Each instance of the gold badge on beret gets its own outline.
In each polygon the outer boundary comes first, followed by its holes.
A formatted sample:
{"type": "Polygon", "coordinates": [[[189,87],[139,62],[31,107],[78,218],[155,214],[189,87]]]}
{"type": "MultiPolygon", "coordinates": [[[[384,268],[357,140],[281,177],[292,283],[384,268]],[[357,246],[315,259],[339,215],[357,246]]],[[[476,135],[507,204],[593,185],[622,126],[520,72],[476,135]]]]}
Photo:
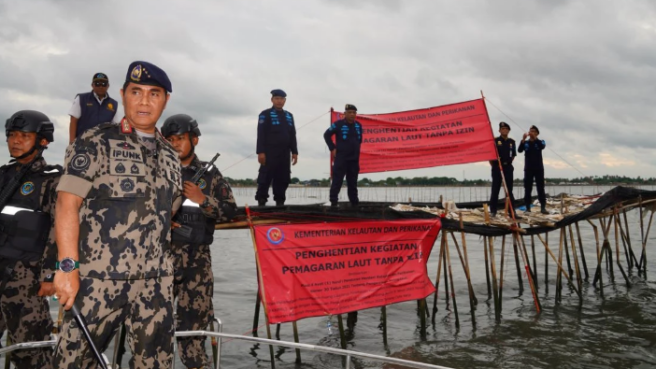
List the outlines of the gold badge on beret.
{"type": "Polygon", "coordinates": [[[140,64],[134,67],[131,73],[130,78],[134,81],[140,81],[141,76],[142,72],[142,68],[140,64]]]}

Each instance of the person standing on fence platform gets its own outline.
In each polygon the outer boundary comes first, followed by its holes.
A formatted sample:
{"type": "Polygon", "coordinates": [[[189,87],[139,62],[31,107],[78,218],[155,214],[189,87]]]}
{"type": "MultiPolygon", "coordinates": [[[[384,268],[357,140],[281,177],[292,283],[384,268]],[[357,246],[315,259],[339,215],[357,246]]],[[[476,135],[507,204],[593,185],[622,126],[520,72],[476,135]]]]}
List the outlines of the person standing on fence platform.
{"type": "Polygon", "coordinates": [[[357,186],[358,175],[360,169],[359,165],[360,151],[362,140],[362,125],[355,120],[357,115],[357,108],[351,104],[346,104],[344,115],[344,119],[335,122],[328,128],[324,134],[324,139],[331,153],[333,159],[332,180],[329,197],[332,207],[337,207],[339,193],[345,176],[346,176],[348,197],[351,205],[357,206],[359,202],[357,186]],[[332,140],[333,135],[335,136],[335,144],[332,140]]]}
{"type": "Polygon", "coordinates": [[[502,172],[503,171],[503,179],[505,179],[506,185],[511,201],[511,206],[514,206],[515,200],[513,193],[513,176],[514,168],[512,164],[514,159],[517,155],[515,142],[512,138],[508,137],[510,130],[510,126],[505,122],[499,122],[499,130],[500,136],[495,138],[495,145],[497,149],[498,157],[501,163],[503,170],[499,169],[499,160],[491,160],[492,186],[490,202],[490,212],[492,217],[496,216],[500,189],[503,187],[502,172]]]}
{"type": "MultiPolygon", "coordinates": [[[[173,312],[173,266],[170,243],[172,218],[181,202],[182,184],[178,154],[156,129],[156,124],[167,104],[172,88],[169,78],[161,68],[144,61],[135,61],[129,66],[121,93],[125,116],[120,125],[110,123],[102,124],[84,132],[66,151],[64,173],[58,187],[56,227],[59,267],[54,279],[57,297],[67,311],[75,303],[86,321],[95,344],[101,352],[106,350],[118,327],[124,322],[132,354],[130,369],[163,369],[171,367],[173,356],[174,319],[173,312]]],[[[71,314],[67,314],[56,348],[54,366],[59,369],[97,368],[95,359],[71,314]]]]}
{"type": "Polygon", "coordinates": [[[265,206],[269,196],[269,187],[273,186],[273,196],[277,206],[284,205],[286,198],[285,194],[291,179],[291,165],[296,165],[298,158],[298,152],[294,119],[291,113],[283,109],[286,102],[286,93],[279,89],[273,89],[271,93],[272,107],[261,112],[258,118],[257,143],[256,150],[260,167],[257,182],[258,186],[255,198],[259,206],[265,206]]]}
{"type": "Polygon", "coordinates": [[[532,188],[533,180],[535,180],[539,201],[541,205],[541,214],[548,214],[546,207],[545,182],[542,152],[546,146],[546,141],[538,139],[539,129],[534,125],[530,127],[529,132],[524,134],[518,150],[520,153],[525,152],[524,182],[525,194],[524,199],[527,212],[530,212],[532,188]]]}
{"type": "MultiPolygon", "coordinates": [[[[213,318],[213,306],[212,302],[214,283],[210,250],[217,221],[228,222],[236,214],[236,204],[231,188],[216,166],[212,165],[200,179],[198,184],[190,182],[197,172],[207,165],[198,158],[194,152],[201,133],[195,119],[185,114],[178,114],[167,118],[161,130],[162,134],[171,144],[178,153],[181,161],[184,187],[182,206],[173,219],[172,246],[175,273],[174,294],[177,298],[176,321],[176,330],[182,331],[205,330],[213,318]]],[[[205,350],[205,337],[178,338],[178,350],[182,363],[188,368],[210,368],[212,364],[205,350]]]]}
{"type": "Polygon", "coordinates": [[[81,93],[76,96],[68,113],[70,117],[69,140],[70,144],[86,130],[103,123],[110,122],[119,123],[123,117],[123,114],[117,113],[118,109],[118,103],[108,95],[109,81],[107,75],[103,73],[95,73],[92,78],[92,92],[81,93]]]}
{"type": "MultiPolygon", "coordinates": [[[[24,110],[16,113],[7,120],[5,128],[9,153],[14,160],[7,165],[0,167],[0,194],[9,198],[0,215],[0,270],[2,280],[0,284],[0,308],[3,322],[6,326],[12,344],[50,340],[53,324],[46,296],[54,295],[53,279],[57,252],[55,242],[54,226],[55,190],[63,170],[61,166],[49,166],[41,156],[41,150],[54,140],[54,125],[45,114],[36,111],[24,110]],[[17,179],[19,184],[12,193],[4,193],[13,186],[8,185],[17,179]]],[[[11,353],[11,360],[17,368],[52,368],[52,348],[21,350],[11,353]]]]}

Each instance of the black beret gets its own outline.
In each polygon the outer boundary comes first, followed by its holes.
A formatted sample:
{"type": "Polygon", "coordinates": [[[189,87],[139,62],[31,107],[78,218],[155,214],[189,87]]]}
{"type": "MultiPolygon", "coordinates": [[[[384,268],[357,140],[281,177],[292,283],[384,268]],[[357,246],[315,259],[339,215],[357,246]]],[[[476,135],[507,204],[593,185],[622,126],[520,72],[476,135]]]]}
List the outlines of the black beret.
{"type": "Polygon", "coordinates": [[[283,90],[279,89],[275,89],[271,91],[272,97],[281,97],[286,98],[286,94],[283,90]]]}
{"type": "Polygon", "coordinates": [[[502,122],[499,123],[499,128],[506,128],[510,129],[511,127],[507,123],[502,121],[502,122]]]}
{"type": "Polygon", "coordinates": [[[531,129],[535,129],[538,134],[540,134],[540,132],[537,126],[533,125],[529,128],[531,129]]]}
{"type": "Polygon", "coordinates": [[[95,73],[92,78],[92,82],[96,80],[104,80],[108,81],[108,78],[106,74],[102,73],[95,73]]]}
{"type": "Polygon", "coordinates": [[[357,109],[355,105],[350,104],[346,104],[345,107],[345,111],[352,110],[356,111],[357,113],[357,109]]]}
{"type": "Polygon", "coordinates": [[[164,88],[167,92],[172,92],[172,85],[166,73],[161,69],[155,65],[144,61],[135,61],[130,64],[126,76],[126,82],[130,82],[138,84],[157,86],[164,88]]]}

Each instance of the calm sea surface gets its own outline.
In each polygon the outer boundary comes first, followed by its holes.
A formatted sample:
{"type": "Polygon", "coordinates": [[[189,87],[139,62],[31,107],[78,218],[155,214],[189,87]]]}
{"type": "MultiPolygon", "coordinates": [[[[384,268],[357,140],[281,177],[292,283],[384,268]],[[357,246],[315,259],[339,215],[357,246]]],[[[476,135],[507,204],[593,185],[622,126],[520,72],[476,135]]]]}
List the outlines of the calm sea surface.
{"type": "MultiPolygon", "coordinates": [[[[467,243],[472,282],[478,301],[475,311],[476,325],[472,322],[464,273],[451,244],[451,255],[461,329],[456,329],[452,306],[447,310],[442,279],[435,324],[429,323],[426,337],[420,335],[416,301],[388,306],[388,345],[383,344],[380,308],[360,311],[354,335],[348,341],[348,347],[353,350],[461,368],[656,368],[656,268],[656,255],[648,266],[647,278],[637,277],[635,268],[629,275],[633,286],[629,289],[615,266],[615,281],[610,281],[604,268],[604,299],[591,283],[596,265],[596,247],[591,226],[585,222],[580,225],[591,280],[583,285],[584,303],[579,309],[577,295],[565,285],[561,303],[554,300],[556,268],[553,262],[549,260],[548,291],[545,287],[545,251],[541,244],[535,246],[539,275],[539,293],[543,310],[537,315],[528,285],[520,290],[511,247],[506,247],[506,264],[504,269],[503,314],[499,324],[495,320],[492,299],[488,300],[482,238],[467,235],[467,243]]],[[[224,331],[237,334],[251,334],[257,286],[253,248],[249,230],[222,230],[216,232],[212,250],[215,287],[214,303],[216,314],[224,323],[224,331]]],[[[489,195],[489,188],[451,188],[360,188],[361,201],[437,201],[441,195],[447,200],[459,202],[485,200],[489,195]]],[[[222,368],[270,368],[268,347],[233,340],[223,344],[222,368]]],[[[302,366],[295,365],[295,351],[276,347],[276,368],[341,368],[341,360],[331,355],[302,351],[302,366]]],[[[326,329],[327,317],[306,319],[298,322],[300,342],[339,347],[339,335],[326,329]]],[[[327,201],[327,188],[289,188],[287,204],[307,204],[327,201]]],[[[602,192],[610,188],[587,186],[547,187],[547,193],[592,194],[602,192]]],[[[634,250],[639,256],[640,244],[639,217],[637,211],[629,212],[630,235],[634,250]]],[[[235,188],[234,192],[239,205],[254,204],[254,188],[235,188]]],[[[438,247],[434,247],[428,266],[429,277],[434,281],[437,271],[438,247]]],[[[353,360],[352,368],[399,368],[361,360],[353,360]]],[[[280,334],[282,340],[293,341],[292,324],[282,324],[280,334]]],[[[656,231],[650,234],[646,249],[654,255],[656,231]]],[[[552,232],[549,238],[551,247],[557,253],[558,232],[552,232]]],[[[495,241],[497,270],[501,253],[500,241],[495,241]]],[[[264,317],[260,316],[259,337],[265,337],[264,317]]],[[[622,252],[621,262],[626,270],[626,260],[622,252]]],[[[432,312],[433,295],[427,300],[432,312]]],[[[520,198],[522,189],[517,188],[515,192],[520,198]]],[[[614,251],[614,235],[611,234],[612,246],[614,251]]],[[[183,368],[178,360],[176,367],[183,368]]]]}

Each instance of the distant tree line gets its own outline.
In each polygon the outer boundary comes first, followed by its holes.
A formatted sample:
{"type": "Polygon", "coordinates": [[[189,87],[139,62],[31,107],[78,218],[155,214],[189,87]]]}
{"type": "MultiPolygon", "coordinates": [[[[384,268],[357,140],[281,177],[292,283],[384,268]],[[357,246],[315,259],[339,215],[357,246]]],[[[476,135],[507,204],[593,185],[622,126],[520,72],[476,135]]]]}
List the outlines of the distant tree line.
{"type": "MultiPolygon", "coordinates": [[[[491,184],[490,180],[486,179],[459,180],[452,177],[415,177],[411,178],[401,177],[389,177],[385,179],[378,180],[374,180],[364,177],[358,181],[358,185],[362,187],[367,186],[379,187],[388,186],[483,186],[491,184]]],[[[548,178],[544,181],[549,185],[652,185],[656,184],[656,178],[631,177],[610,175],[592,176],[575,178],[571,179],[565,178],[548,178]]],[[[297,176],[291,179],[291,185],[296,185],[326,187],[331,185],[328,178],[320,179],[300,180],[297,176]]],[[[242,187],[257,186],[256,179],[234,179],[226,176],[226,178],[232,186],[242,187]]],[[[521,185],[523,180],[521,178],[515,178],[514,183],[521,185]]]]}

